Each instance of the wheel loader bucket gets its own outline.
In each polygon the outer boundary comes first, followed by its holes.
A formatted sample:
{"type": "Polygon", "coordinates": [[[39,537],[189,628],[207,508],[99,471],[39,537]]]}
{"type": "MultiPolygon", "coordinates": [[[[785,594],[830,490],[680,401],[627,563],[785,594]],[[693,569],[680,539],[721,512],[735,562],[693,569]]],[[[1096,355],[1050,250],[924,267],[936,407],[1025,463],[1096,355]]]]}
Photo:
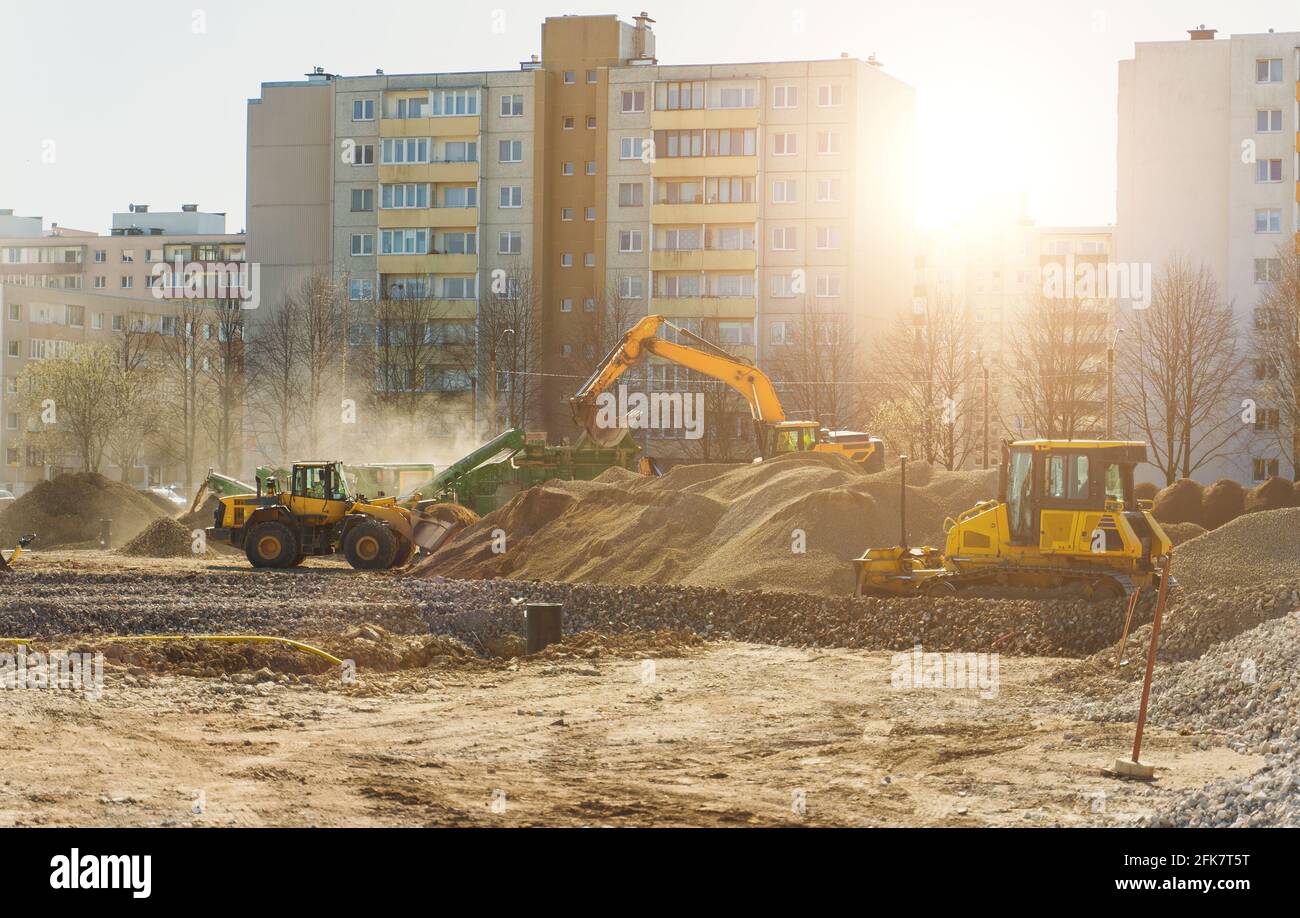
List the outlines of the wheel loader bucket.
{"type": "Polygon", "coordinates": [[[447,541],[460,527],[453,523],[437,519],[416,517],[412,522],[413,540],[416,546],[424,553],[431,553],[447,541]]]}

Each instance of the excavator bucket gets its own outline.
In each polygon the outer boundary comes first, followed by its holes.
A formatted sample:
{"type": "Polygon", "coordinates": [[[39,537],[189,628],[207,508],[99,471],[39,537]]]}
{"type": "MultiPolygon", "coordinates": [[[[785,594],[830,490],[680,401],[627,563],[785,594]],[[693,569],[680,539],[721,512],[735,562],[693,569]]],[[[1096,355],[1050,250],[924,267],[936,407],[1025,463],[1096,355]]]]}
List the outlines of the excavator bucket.
{"type": "Polygon", "coordinates": [[[420,501],[411,512],[412,534],[413,541],[423,554],[431,554],[462,530],[477,520],[478,516],[468,509],[456,504],[427,501],[420,501]]]}

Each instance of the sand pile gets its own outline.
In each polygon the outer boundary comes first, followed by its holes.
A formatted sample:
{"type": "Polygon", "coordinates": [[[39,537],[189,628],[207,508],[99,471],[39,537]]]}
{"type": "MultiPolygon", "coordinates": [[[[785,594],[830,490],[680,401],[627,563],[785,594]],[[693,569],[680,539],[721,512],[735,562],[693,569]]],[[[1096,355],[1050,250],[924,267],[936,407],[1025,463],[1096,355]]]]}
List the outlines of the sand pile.
{"type": "Polygon", "coordinates": [[[137,557],[163,558],[198,557],[206,555],[206,551],[198,553],[193,552],[193,532],[177,521],[162,517],[152,523],[120,549],[121,554],[137,557]]]}
{"type": "Polygon", "coordinates": [[[85,472],[61,476],[39,484],[0,513],[0,545],[10,546],[23,535],[33,533],[37,536],[36,549],[91,542],[98,539],[101,519],[112,519],[114,544],[123,544],[164,514],[155,503],[130,486],[110,480],[98,474],[85,472]]]}
{"type": "MultiPolygon", "coordinates": [[[[833,454],[806,453],[783,456],[757,465],[681,465],[658,479],[611,471],[592,481],[553,481],[525,492],[465,531],[421,566],[417,574],[469,579],[501,578],[618,584],[671,583],[739,589],[791,590],[841,596],[854,590],[854,574],[849,562],[868,547],[895,545],[899,539],[899,470],[868,475],[849,461],[833,454]],[[506,550],[500,554],[492,536],[498,529],[506,534],[506,550]]],[[[994,495],[997,476],[992,472],[943,472],[918,463],[909,468],[908,523],[910,544],[942,544],[944,519],[994,495]]]]}
{"type": "Polygon", "coordinates": [[[1245,514],[1215,530],[1180,546],[1174,555],[1174,575],[1184,587],[1227,590],[1278,581],[1300,584],[1300,507],[1245,514]]]}

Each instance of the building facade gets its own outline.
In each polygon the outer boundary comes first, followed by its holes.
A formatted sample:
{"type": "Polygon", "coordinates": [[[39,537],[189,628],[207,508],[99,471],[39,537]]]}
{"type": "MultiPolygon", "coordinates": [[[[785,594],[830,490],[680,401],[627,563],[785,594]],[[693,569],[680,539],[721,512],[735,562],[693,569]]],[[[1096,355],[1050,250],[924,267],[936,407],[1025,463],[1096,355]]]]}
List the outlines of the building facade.
{"type": "MultiPolygon", "coordinates": [[[[1242,346],[1248,341],[1260,295],[1277,270],[1278,250],[1300,249],[1300,153],[1300,32],[1233,35],[1225,40],[1204,27],[1190,31],[1190,40],[1137,43],[1133,59],[1119,62],[1118,136],[1117,257],[1123,263],[1150,264],[1156,276],[1175,255],[1206,263],[1217,282],[1223,299],[1233,305],[1242,346]]],[[[1251,427],[1244,427],[1233,449],[1195,475],[1206,482],[1229,477],[1249,485],[1285,469],[1276,432],[1251,427]]],[[[1241,394],[1222,405],[1223,418],[1241,415],[1243,397],[1253,397],[1252,378],[1258,371],[1249,367],[1241,394]]]]}
{"type": "MultiPolygon", "coordinates": [[[[573,434],[566,401],[629,322],[652,311],[714,337],[732,352],[763,363],[783,344],[791,317],[811,307],[850,324],[864,342],[910,302],[913,90],[869,62],[845,57],[822,61],[672,66],[659,63],[651,19],[642,14],[629,24],[613,16],[563,16],[544,21],[540,55],[512,70],[347,77],[315,72],[299,83],[267,84],[249,107],[249,257],[262,267],[264,301],[272,306],[308,276],[327,270],[336,288],[359,311],[383,300],[416,299],[429,305],[431,323],[477,345],[472,365],[433,367],[417,385],[467,391],[466,418],[431,418],[430,437],[445,437],[466,424],[479,436],[516,422],[547,431],[556,439],[573,434]],[[518,411],[521,386],[530,392],[527,411],[518,411]]],[[[660,385],[677,383],[661,372],[660,385]]]]}
{"type": "MultiPolygon", "coordinates": [[[[0,458],[0,488],[21,494],[41,480],[76,468],[37,449],[24,434],[40,422],[19,408],[18,387],[23,368],[30,362],[66,356],[81,344],[118,345],[126,335],[178,335],[176,300],[156,295],[154,272],[160,262],[209,265],[244,263],[245,236],[224,233],[224,215],[201,213],[191,206],[173,213],[151,214],[139,205],[125,213],[113,215],[112,233],[103,235],[57,227],[44,232],[40,217],[10,222],[9,229],[22,228],[22,234],[0,239],[0,458]]],[[[184,482],[185,475],[174,459],[158,451],[145,450],[126,478],[139,486],[184,482]]],[[[112,478],[122,478],[122,470],[107,464],[101,471],[112,478]]],[[[195,333],[215,335],[216,321],[195,333]]]]}

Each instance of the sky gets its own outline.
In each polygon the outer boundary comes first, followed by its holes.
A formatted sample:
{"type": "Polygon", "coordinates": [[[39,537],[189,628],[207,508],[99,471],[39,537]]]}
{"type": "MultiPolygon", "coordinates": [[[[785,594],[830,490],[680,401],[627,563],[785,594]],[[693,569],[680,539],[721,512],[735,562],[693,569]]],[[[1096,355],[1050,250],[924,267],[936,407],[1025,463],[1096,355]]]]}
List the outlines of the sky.
{"type": "Polygon", "coordinates": [[[880,0],[733,3],[638,0],[636,9],[605,3],[393,0],[372,4],[353,0],[0,0],[0,99],[5,117],[0,142],[0,207],[79,229],[107,232],[112,214],[138,202],[166,212],[187,203],[228,214],[227,231],[244,229],[246,106],[263,82],[301,79],[315,65],[342,74],[512,69],[540,49],[540,24],[545,15],[615,13],[627,21],[644,7],[655,20],[658,59],[664,64],[830,58],[876,54],[887,72],[912,85],[917,92],[917,223],[929,228],[970,216],[991,199],[1025,193],[1030,215],[1046,226],[1114,223],[1117,62],[1132,56],[1135,41],[1186,40],[1186,30],[1204,22],[1222,37],[1235,33],[1300,30],[1300,7],[1292,0],[1069,2],[1062,0],[983,0],[968,3],[880,0]]]}

